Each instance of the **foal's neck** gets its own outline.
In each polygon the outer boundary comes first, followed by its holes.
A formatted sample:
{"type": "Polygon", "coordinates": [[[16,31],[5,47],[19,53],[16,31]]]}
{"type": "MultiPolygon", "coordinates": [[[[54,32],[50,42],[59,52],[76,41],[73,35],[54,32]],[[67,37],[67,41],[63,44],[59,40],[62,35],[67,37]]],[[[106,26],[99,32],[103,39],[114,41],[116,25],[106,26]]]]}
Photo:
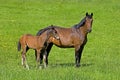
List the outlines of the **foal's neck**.
{"type": "Polygon", "coordinates": [[[47,34],[45,42],[47,42],[48,41],[51,36],[52,38],[52,32],[51,32],[47,33],[47,34]]]}

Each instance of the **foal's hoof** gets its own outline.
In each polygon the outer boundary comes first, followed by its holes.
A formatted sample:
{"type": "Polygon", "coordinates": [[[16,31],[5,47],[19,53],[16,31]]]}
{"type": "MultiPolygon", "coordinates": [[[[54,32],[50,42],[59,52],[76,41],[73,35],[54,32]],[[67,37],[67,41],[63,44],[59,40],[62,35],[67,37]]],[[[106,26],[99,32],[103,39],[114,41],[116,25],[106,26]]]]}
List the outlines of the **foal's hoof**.
{"type": "Polygon", "coordinates": [[[29,70],[29,66],[27,65],[23,65],[23,68],[27,69],[28,70],[29,70]]]}
{"type": "Polygon", "coordinates": [[[43,66],[39,66],[39,69],[43,69],[43,66]]]}
{"type": "Polygon", "coordinates": [[[29,70],[29,66],[27,64],[26,66],[27,70],[29,70]]]}

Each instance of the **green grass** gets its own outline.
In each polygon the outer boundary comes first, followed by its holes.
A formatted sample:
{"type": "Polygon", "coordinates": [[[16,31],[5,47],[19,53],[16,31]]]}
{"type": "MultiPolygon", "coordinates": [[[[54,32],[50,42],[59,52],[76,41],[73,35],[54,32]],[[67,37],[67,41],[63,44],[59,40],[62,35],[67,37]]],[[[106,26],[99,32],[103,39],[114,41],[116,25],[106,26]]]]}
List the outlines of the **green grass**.
{"type": "Polygon", "coordinates": [[[14,0],[0,0],[0,80],[120,80],[120,49],[120,18],[119,20],[120,14],[119,15],[120,10],[120,4],[119,6],[120,1],[118,0],[48,0],[14,0]],[[36,34],[38,30],[46,27],[52,24],[55,25],[67,27],[70,27],[79,22],[84,17],[86,12],[93,12],[94,15],[93,30],[88,36],[88,42],[84,49],[81,61],[81,67],[79,68],[75,68],[74,63],[74,49],[62,49],[55,46],[52,49],[50,53],[49,60],[49,64],[48,68],[40,70],[35,67],[36,62],[35,61],[34,52],[33,50],[29,50],[27,54],[28,64],[30,65],[30,69],[29,71],[25,69],[21,66],[21,56],[20,52],[17,51],[17,43],[21,35],[28,33],[30,33],[34,35],[36,34]]]}

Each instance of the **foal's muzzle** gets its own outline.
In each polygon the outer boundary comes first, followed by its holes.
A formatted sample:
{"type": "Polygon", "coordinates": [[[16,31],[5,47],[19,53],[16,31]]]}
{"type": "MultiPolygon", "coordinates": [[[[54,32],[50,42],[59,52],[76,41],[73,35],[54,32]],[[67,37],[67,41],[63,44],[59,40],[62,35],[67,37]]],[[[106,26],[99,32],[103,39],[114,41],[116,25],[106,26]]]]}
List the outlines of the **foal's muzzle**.
{"type": "Polygon", "coordinates": [[[92,32],[92,29],[90,29],[89,28],[88,33],[92,32]]]}

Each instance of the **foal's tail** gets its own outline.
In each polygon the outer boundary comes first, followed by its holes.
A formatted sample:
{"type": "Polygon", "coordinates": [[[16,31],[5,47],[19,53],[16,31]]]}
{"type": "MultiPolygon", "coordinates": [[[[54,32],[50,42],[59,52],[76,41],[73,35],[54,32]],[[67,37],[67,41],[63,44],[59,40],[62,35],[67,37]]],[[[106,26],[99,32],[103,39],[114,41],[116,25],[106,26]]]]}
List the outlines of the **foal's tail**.
{"type": "Polygon", "coordinates": [[[19,40],[17,48],[19,52],[21,49],[21,44],[19,40]]]}

